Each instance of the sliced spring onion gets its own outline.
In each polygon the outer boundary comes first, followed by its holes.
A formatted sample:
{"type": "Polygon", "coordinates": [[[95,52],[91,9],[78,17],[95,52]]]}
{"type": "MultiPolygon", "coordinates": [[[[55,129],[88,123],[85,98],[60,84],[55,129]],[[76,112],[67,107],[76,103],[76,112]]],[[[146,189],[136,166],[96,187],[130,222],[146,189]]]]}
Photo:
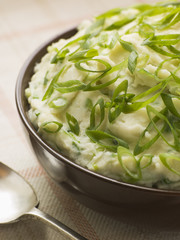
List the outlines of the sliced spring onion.
{"type": "Polygon", "coordinates": [[[144,40],[143,45],[146,45],[151,46],[151,45],[166,46],[173,45],[179,42],[180,40],[180,34],[167,34],[165,35],[158,35],[148,38],[144,40]]]}
{"type": "Polygon", "coordinates": [[[73,147],[75,147],[78,153],[79,154],[80,154],[80,150],[81,152],[79,145],[78,146],[77,142],[73,141],[72,144],[73,147]]]}
{"type": "Polygon", "coordinates": [[[103,48],[107,48],[112,49],[115,45],[117,41],[116,35],[115,31],[110,34],[106,33],[108,32],[103,32],[99,35],[97,44],[101,47],[103,48]]]}
{"type": "Polygon", "coordinates": [[[105,20],[104,18],[98,18],[100,19],[96,19],[90,26],[86,31],[86,34],[89,34],[90,37],[94,37],[98,35],[101,31],[103,28],[105,20]]]}
{"type": "Polygon", "coordinates": [[[91,111],[93,107],[93,103],[91,99],[89,98],[87,98],[85,103],[85,107],[88,108],[89,111],[91,111]]]}
{"type": "Polygon", "coordinates": [[[40,127],[41,130],[42,128],[45,132],[50,133],[56,133],[62,128],[63,124],[57,121],[48,121],[43,123],[42,123],[40,127]]]}
{"type": "Polygon", "coordinates": [[[152,106],[148,105],[147,108],[147,113],[149,118],[157,132],[158,132],[163,140],[171,147],[178,151],[180,151],[180,141],[177,133],[173,126],[168,119],[168,118],[161,113],[154,109],[152,106]],[[163,120],[168,126],[171,131],[172,134],[174,138],[174,144],[169,143],[169,142],[166,138],[164,134],[159,130],[154,120],[152,119],[151,114],[152,113],[156,116],[163,120]]]}
{"type": "Polygon", "coordinates": [[[153,87],[144,92],[137,95],[133,98],[132,99],[131,103],[132,102],[136,102],[136,101],[145,97],[152,94],[153,93],[159,91],[157,90],[162,90],[159,92],[163,92],[162,91],[165,87],[167,85],[167,81],[165,80],[159,83],[153,87]]]}
{"type": "Polygon", "coordinates": [[[169,10],[161,6],[150,6],[148,9],[148,6],[146,10],[139,14],[140,17],[145,18],[147,16],[153,16],[158,15],[162,13],[165,13],[169,10]]]}
{"type": "Polygon", "coordinates": [[[153,157],[153,155],[151,154],[145,154],[139,158],[138,161],[141,169],[147,168],[147,167],[151,165],[153,157]]]}
{"type": "Polygon", "coordinates": [[[132,51],[129,56],[128,61],[128,67],[129,71],[133,74],[136,68],[137,63],[138,53],[136,51],[132,51]]]}
{"type": "Polygon", "coordinates": [[[91,59],[87,59],[81,60],[75,63],[75,67],[80,70],[82,71],[91,72],[97,73],[106,72],[110,70],[112,68],[110,64],[107,62],[101,59],[95,59],[89,58],[91,59]],[[93,70],[83,67],[82,68],[82,63],[85,63],[87,65],[92,62],[102,63],[100,64],[104,65],[105,69],[101,70],[93,70]]]}
{"type": "Polygon", "coordinates": [[[155,77],[154,74],[153,74],[149,72],[143,68],[142,68],[137,71],[137,72],[143,75],[145,75],[145,77],[152,79],[156,78],[155,77]]]}
{"type": "Polygon", "coordinates": [[[125,113],[130,113],[138,110],[142,108],[147,106],[149,104],[153,102],[158,98],[165,88],[167,86],[168,82],[169,81],[165,80],[159,83],[159,84],[155,86],[150,89],[149,89],[145,92],[138,95],[131,99],[131,101],[126,104],[123,111],[125,113]],[[141,102],[135,102],[138,100],[149,95],[158,90],[159,89],[161,90],[153,95],[153,96],[146,100],[141,102]]]}
{"type": "Polygon", "coordinates": [[[126,67],[127,63],[127,60],[122,61],[120,64],[114,66],[109,70],[105,72],[104,72],[99,76],[91,81],[91,82],[87,84],[85,88],[84,87],[83,91],[90,91],[99,90],[108,86],[115,82],[119,77],[119,71],[120,73],[122,69],[126,67]],[[109,81],[104,83],[100,83],[102,78],[113,73],[114,72],[118,72],[116,77],[114,79],[110,80],[109,81]]]}
{"type": "Polygon", "coordinates": [[[180,97],[177,97],[177,96],[165,93],[161,93],[161,96],[164,103],[170,112],[175,116],[179,118],[180,118],[180,112],[179,114],[173,103],[172,98],[178,98],[180,101],[180,97]]]}
{"type": "Polygon", "coordinates": [[[78,120],[77,122],[76,118],[67,112],[66,113],[66,118],[71,131],[75,134],[78,135],[79,135],[80,130],[78,120]]]}
{"type": "Polygon", "coordinates": [[[44,77],[43,85],[46,86],[48,85],[46,84],[50,81],[49,80],[47,77],[49,71],[47,71],[44,77]]]}
{"type": "Polygon", "coordinates": [[[155,30],[155,28],[151,25],[143,22],[143,23],[140,24],[139,29],[139,35],[142,37],[149,38],[147,39],[151,38],[150,39],[154,36],[155,30]]]}
{"type": "MultiPolygon", "coordinates": [[[[127,66],[128,60],[126,59],[124,60],[118,64],[114,66],[108,71],[104,73],[103,72],[103,77],[108,75],[112,73],[117,71],[118,73],[117,75],[119,76],[121,74],[118,74],[127,66]]],[[[101,75],[100,78],[102,77],[101,75]]]]}
{"type": "MultiPolygon", "coordinates": [[[[83,90],[86,91],[92,91],[99,90],[108,86],[112,84],[117,81],[117,79],[120,77],[115,77],[115,78],[104,83],[99,83],[101,78],[99,77],[93,80],[89,83],[87,85],[85,89],[83,90]]],[[[102,74],[101,77],[103,77],[102,74]]]]}
{"type": "Polygon", "coordinates": [[[75,53],[72,55],[71,56],[69,59],[69,61],[77,61],[82,60],[88,58],[88,59],[93,57],[98,56],[98,51],[95,49],[89,49],[87,50],[79,51],[75,53]]]}
{"type": "Polygon", "coordinates": [[[68,131],[62,131],[71,138],[72,138],[73,142],[75,142],[80,143],[80,142],[75,136],[73,132],[66,130],[68,131]]]}
{"type": "Polygon", "coordinates": [[[171,75],[174,79],[176,83],[180,84],[180,77],[179,77],[173,73],[171,71],[171,75]]]}
{"type": "Polygon", "coordinates": [[[48,104],[50,108],[60,108],[64,107],[67,103],[67,99],[63,97],[57,97],[55,98],[48,103],[50,104],[48,104]]]}
{"type": "Polygon", "coordinates": [[[84,41],[87,40],[90,35],[88,34],[86,34],[84,35],[72,40],[73,41],[70,41],[64,46],[59,50],[52,60],[51,64],[52,63],[57,63],[59,60],[62,61],[62,56],[64,55],[66,56],[68,52],[69,51],[65,49],[69,49],[66,47],[68,47],[76,43],[77,43],[82,40],[84,41]]]}
{"type": "Polygon", "coordinates": [[[87,87],[86,86],[83,82],[82,82],[78,80],[67,80],[69,81],[54,84],[54,89],[55,89],[60,92],[63,93],[67,93],[77,91],[82,90],[87,87]]]}
{"type": "Polygon", "coordinates": [[[164,166],[170,170],[172,172],[180,176],[180,171],[178,171],[172,166],[170,165],[173,164],[172,161],[178,161],[178,162],[180,161],[180,157],[174,154],[164,153],[163,153],[159,155],[159,157],[164,166]]]}
{"type": "Polygon", "coordinates": [[[150,45],[149,47],[153,50],[162,55],[168,56],[171,57],[175,57],[180,58],[180,55],[177,56],[177,54],[174,54],[166,51],[159,47],[155,45],[150,45]]]}
{"type": "Polygon", "coordinates": [[[176,48],[171,45],[166,47],[171,51],[171,52],[179,55],[180,53],[180,51],[176,48]]]}
{"type": "Polygon", "coordinates": [[[135,70],[137,63],[138,54],[135,49],[132,43],[125,41],[119,38],[118,39],[123,48],[130,52],[130,54],[128,58],[128,67],[129,71],[133,74],[133,73],[135,70]]]}
{"type": "MultiPolygon", "coordinates": [[[[156,70],[154,74],[154,76],[157,81],[161,80],[161,77],[160,79],[158,75],[160,71],[162,69],[164,64],[168,62],[173,61],[180,58],[176,57],[172,57],[167,59],[166,59],[160,63],[156,70]]],[[[171,79],[173,74],[173,72],[172,74],[169,70],[169,76],[165,79],[171,79]]],[[[168,67],[166,67],[165,68],[168,72],[168,67]]],[[[174,76],[176,76],[175,73],[174,76]]]]}
{"type": "Polygon", "coordinates": [[[162,19],[161,19],[159,23],[156,24],[157,28],[163,30],[161,29],[165,29],[168,28],[172,26],[178,22],[180,21],[180,12],[178,11],[180,11],[178,8],[172,11],[162,19]]]}
{"type": "Polygon", "coordinates": [[[135,51],[135,49],[132,43],[122,40],[120,37],[118,39],[123,48],[128,51],[131,52],[135,51]]]}
{"type": "Polygon", "coordinates": [[[128,144],[123,140],[112,135],[103,131],[95,130],[86,130],[86,133],[89,138],[94,142],[101,146],[101,147],[105,148],[110,151],[116,152],[118,146],[122,146],[126,148],[129,148],[128,144]]]}
{"type": "MultiPolygon", "coordinates": [[[[160,134],[158,133],[153,137],[150,138],[152,139],[147,142],[146,141],[144,138],[146,138],[146,133],[150,133],[152,131],[153,125],[151,121],[146,128],[142,133],[140,136],[134,149],[134,154],[135,156],[143,152],[151,147],[157,140],[160,136],[160,134]]],[[[157,122],[161,120],[158,116],[156,116],[153,118],[153,122],[157,123],[157,122]]],[[[164,115],[167,115],[167,109],[164,109],[160,112],[164,115]]],[[[160,131],[163,132],[166,127],[166,123],[163,123],[163,125],[160,131]]]]}
{"type": "Polygon", "coordinates": [[[105,116],[105,112],[104,99],[102,98],[100,98],[92,108],[90,116],[90,125],[88,129],[93,130],[91,129],[96,129],[100,126],[103,121],[105,116]],[[100,114],[97,114],[98,110],[100,110],[100,114]],[[99,123],[98,121],[99,119],[99,123]]]}
{"type": "Polygon", "coordinates": [[[135,18],[134,16],[132,17],[124,17],[122,20],[115,22],[106,28],[105,30],[109,31],[110,30],[119,29],[126,25],[136,19],[135,18]]]}
{"type": "Polygon", "coordinates": [[[136,181],[141,179],[142,175],[141,171],[140,164],[136,159],[129,149],[125,148],[121,146],[120,145],[117,149],[118,157],[118,159],[122,167],[128,176],[134,180],[136,180],[136,181]],[[125,165],[127,165],[126,163],[126,159],[128,162],[128,159],[131,159],[131,166],[132,164],[134,165],[133,170],[132,170],[125,165]]]}
{"type": "Polygon", "coordinates": [[[57,53],[54,57],[51,62],[53,64],[59,62],[63,62],[64,59],[69,52],[69,49],[67,48],[63,50],[62,51],[57,53]]]}
{"type": "Polygon", "coordinates": [[[114,121],[120,114],[122,111],[124,107],[126,96],[128,86],[128,82],[127,80],[123,80],[125,81],[121,82],[115,90],[113,94],[109,108],[108,117],[110,123],[114,121]],[[121,92],[124,92],[124,95],[122,96],[122,100],[117,102],[115,101],[118,96],[121,92]]]}
{"type": "Polygon", "coordinates": [[[54,90],[54,84],[57,83],[58,80],[63,71],[64,71],[65,67],[66,66],[62,67],[60,71],[56,74],[50,83],[42,99],[42,101],[43,101],[49,98],[52,94],[54,90]]]}

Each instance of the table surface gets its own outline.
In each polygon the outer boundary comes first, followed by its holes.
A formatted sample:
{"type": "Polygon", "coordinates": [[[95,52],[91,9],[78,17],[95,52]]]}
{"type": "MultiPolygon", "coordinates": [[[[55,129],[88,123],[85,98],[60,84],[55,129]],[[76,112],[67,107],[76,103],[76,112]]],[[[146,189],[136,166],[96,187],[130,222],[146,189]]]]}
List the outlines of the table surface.
{"type": "MultiPolygon", "coordinates": [[[[124,1],[114,0],[47,0],[19,0],[15,1],[11,0],[0,0],[0,64],[1,68],[0,89],[0,143],[1,161],[17,171],[25,177],[33,186],[40,200],[40,204],[39,208],[61,221],[90,240],[128,240],[135,239],[139,240],[150,239],[157,240],[161,239],[172,240],[180,239],[180,229],[176,218],[169,219],[165,214],[164,221],[157,225],[153,224],[156,214],[149,222],[147,215],[143,221],[136,221],[136,217],[124,214],[120,215],[117,219],[95,211],[82,205],[74,199],[62,188],[54,183],[47,175],[39,164],[25,138],[19,118],[16,110],[14,93],[17,75],[26,58],[42,43],[53,36],[59,33],[78,25],[83,19],[90,18],[111,8],[122,7],[137,3],[151,3],[157,1],[147,0],[128,0],[124,1]]],[[[37,221],[29,220],[8,225],[0,226],[0,240],[36,240],[51,240],[64,239],[60,234],[37,221]]]]}

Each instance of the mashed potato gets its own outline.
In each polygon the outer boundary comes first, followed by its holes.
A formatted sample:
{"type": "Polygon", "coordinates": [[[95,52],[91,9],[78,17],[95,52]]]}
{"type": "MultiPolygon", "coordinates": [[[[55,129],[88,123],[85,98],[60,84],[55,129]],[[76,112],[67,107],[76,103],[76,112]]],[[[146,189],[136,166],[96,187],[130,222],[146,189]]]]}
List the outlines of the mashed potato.
{"type": "Polygon", "coordinates": [[[26,91],[26,96],[30,105],[28,115],[40,135],[54,148],[70,158],[78,164],[86,168],[117,180],[150,187],[174,189],[180,189],[180,60],[180,2],[167,2],[155,5],[144,4],[122,9],[113,9],[97,17],[91,21],[85,21],[80,25],[76,34],[67,40],[62,39],[48,47],[47,53],[35,67],[33,76],[26,91]]]}

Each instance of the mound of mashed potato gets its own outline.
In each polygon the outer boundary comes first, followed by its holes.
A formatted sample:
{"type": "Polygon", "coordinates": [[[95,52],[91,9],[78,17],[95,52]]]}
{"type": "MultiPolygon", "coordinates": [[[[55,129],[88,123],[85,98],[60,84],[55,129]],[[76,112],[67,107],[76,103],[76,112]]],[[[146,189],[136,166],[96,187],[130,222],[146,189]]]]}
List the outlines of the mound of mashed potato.
{"type": "Polygon", "coordinates": [[[119,8],[113,9],[96,17],[92,21],[88,20],[83,22],[79,27],[77,33],[69,39],[61,39],[47,48],[47,53],[35,67],[33,76],[25,93],[30,106],[28,116],[42,138],[56,150],[67,156],[78,164],[93,171],[117,180],[149,187],[172,189],[180,189],[180,2],[166,2],[153,5],[144,4],[126,8],[119,8]]]}

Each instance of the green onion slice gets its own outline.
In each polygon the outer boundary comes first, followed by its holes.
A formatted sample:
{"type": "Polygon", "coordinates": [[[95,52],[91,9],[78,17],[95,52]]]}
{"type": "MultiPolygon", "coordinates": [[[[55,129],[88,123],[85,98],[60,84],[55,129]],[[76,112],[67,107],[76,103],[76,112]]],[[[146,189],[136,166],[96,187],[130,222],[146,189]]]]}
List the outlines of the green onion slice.
{"type": "Polygon", "coordinates": [[[176,57],[180,58],[180,55],[174,54],[166,51],[159,47],[155,45],[149,45],[149,47],[158,53],[162,55],[168,56],[171,57],[176,57]]]}
{"type": "Polygon", "coordinates": [[[95,59],[89,58],[91,59],[87,59],[81,60],[75,63],[75,67],[78,69],[82,71],[91,72],[98,73],[102,72],[106,72],[110,70],[112,68],[110,64],[107,62],[101,59],[95,59]],[[87,65],[91,63],[92,62],[97,62],[103,64],[105,67],[105,69],[101,70],[93,70],[83,67],[82,68],[82,63],[85,63],[87,65]]]}
{"type": "Polygon", "coordinates": [[[89,37],[90,35],[88,34],[86,34],[84,35],[72,40],[73,41],[70,41],[64,46],[59,50],[52,60],[51,63],[57,63],[59,61],[61,62],[67,54],[68,52],[69,54],[69,51],[67,47],[71,46],[72,45],[81,41],[86,41],[89,37]]]}
{"type": "Polygon", "coordinates": [[[82,90],[87,87],[86,86],[86,85],[80,81],[78,80],[67,80],[69,81],[54,84],[54,89],[55,89],[60,92],[63,93],[75,92],[76,91],[82,90]]]}
{"type": "Polygon", "coordinates": [[[180,151],[180,143],[177,132],[176,131],[174,128],[174,127],[170,122],[166,116],[165,116],[161,113],[154,109],[152,106],[148,105],[147,108],[147,113],[149,118],[157,132],[158,132],[163,140],[171,147],[178,151],[180,151]],[[154,120],[152,119],[151,114],[152,113],[156,116],[163,120],[167,125],[171,131],[172,135],[173,133],[174,140],[174,144],[169,143],[165,136],[158,128],[154,120]]]}
{"type": "Polygon", "coordinates": [[[127,104],[125,106],[123,112],[126,113],[130,113],[138,110],[142,108],[147,106],[149,104],[155,101],[160,95],[163,91],[167,85],[168,84],[168,80],[164,80],[150,89],[149,89],[145,92],[138,95],[131,99],[131,101],[127,104]],[[161,90],[148,99],[144,101],[140,102],[135,102],[138,100],[149,95],[158,90],[159,89],[161,90]]]}
{"type": "MultiPolygon", "coordinates": [[[[89,83],[87,85],[85,89],[83,90],[86,91],[90,91],[99,90],[108,86],[112,84],[117,81],[117,79],[120,77],[118,76],[116,77],[115,78],[104,83],[102,83],[96,84],[99,82],[101,78],[99,77],[93,80],[89,83]]],[[[101,76],[102,78],[102,75],[101,76]]]]}
{"type": "Polygon", "coordinates": [[[180,157],[174,154],[164,153],[163,153],[159,155],[159,157],[164,166],[170,170],[172,172],[180,176],[180,171],[176,170],[173,166],[170,165],[173,165],[173,162],[176,167],[176,162],[175,164],[176,160],[178,162],[180,161],[180,157]]]}
{"type": "MultiPolygon", "coordinates": [[[[142,133],[140,136],[134,149],[134,155],[137,155],[143,152],[151,147],[157,140],[160,136],[159,132],[147,142],[146,143],[145,136],[147,132],[151,133],[153,126],[152,122],[150,122],[146,128],[142,133]]],[[[161,119],[157,116],[156,115],[153,119],[153,123],[154,122],[157,124],[161,119]]],[[[161,111],[161,112],[163,115],[167,115],[167,110],[166,108],[161,111]]],[[[164,123],[160,131],[162,132],[164,131],[166,127],[166,123],[164,123]]]]}
{"type": "Polygon", "coordinates": [[[69,52],[69,49],[67,48],[65,49],[60,52],[59,52],[55,55],[51,61],[52,64],[59,62],[63,62],[64,59],[69,52]]]}
{"type": "Polygon", "coordinates": [[[121,146],[120,145],[117,149],[118,157],[118,159],[122,167],[128,176],[134,180],[140,180],[142,176],[140,165],[140,161],[137,161],[133,154],[130,151],[130,150],[121,146]],[[133,170],[127,167],[126,160],[127,162],[130,158],[131,160],[131,166],[133,163],[133,170]]]}
{"type": "Polygon", "coordinates": [[[179,10],[180,11],[178,7],[177,9],[172,10],[174,11],[169,11],[171,12],[167,15],[156,24],[157,29],[164,30],[162,29],[166,29],[172,26],[178,22],[180,21],[180,14],[179,10]]]}
{"type": "Polygon", "coordinates": [[[100,126],[103,121],[105,116],[105,112],[104,99],[102,98],[100,98],[93,107],[91,111],[90,118],[90,124],[89,128],[90,130],[95,129],[96,129],[100,126]],[[98,110],[97,108],[98,106],[100,110],[100,114],[96,114],[98,113],[97,112],[98,110]],[[99,122],[100,123],[97,123],[97,115],[99,119],[99,122]],[[99,116],[99,115],[100,115],[100,119],[99,116]]]}
{"type": "Polygon", "coordinates": [[[173,53],[180,55],[180,51],[176,48],[173,46],[171,45],[166,47],[173,53]]]}
{"type": "Polygon", "coordinates": [[[142,37],[149,38],[147,39],[151,38],[150,39],[154,36],[155,28],[151,25],[143,22],[143,23],[140,24],[139,29],[139,35],[142,37]]]}
{"type": "Polygon", "coordinates": [[[171,71],[171,75],[174,79],[176,83],[180,84],[180,77],[179,77],[173,73],[171,71]]]}
{"type": "Polygon", "coordinates": [[[71,131],[75,134],[78,135],[79,135],[80,130],[78,120],[77,122],[76,118],[67,112],[66,113],[66,118],[71,131]]]}
{"type": "Polygon", "coordinates": [[[147,168],[147,167],[151,165],[153,157],[153,155],[151,154],[145,154],[139,158],[138,161],[141,169],[147,168]]]}
{"type": "Polygon", "coordinates": [[[115,22],[106,28],[105,30],[109,31],[110,30],[119,29],[126,25],[134,20],[135,20],[135,16],[131,17],[133,16],[129,17],[124,17],[122,20],[118,21],[115,22]]]}
{"type": "Polygon", "coordinates": [[[107,48],[112,49],[115,45],[117,41],[117,40],[115,32],[113,32],[109,35],[107,32],[103,32],[99,35],[98,39],[98,43],[97,43],[100,47],[105,48],[107,48]]]}
{"type": "Polygon", "coordinates": [[[96,130],[86,130],[86,133],[89,138],[94,142],[110,151],[116,152],[118,147],[118,146],[122,146],[126,148],[129,148],[128,144],[125,141],[110,134],[102,131],[96,130]]]}
{"type": "Polygon", "coordinates": [[[48,121],[43,123],[42,123],[40,127],[41,128],[46,132],[49,133],[56,133],[62,128],[63,124],[58,122],[59,121],[48,121]]]}
{"type": "Polygon", "coordinates": [[[89,98],[87,98],[85,103],[85,107],[90,111],[91,111],[93,107],[93,103],[91,99],[89,98]]]}
{"type": "Polygon", "coordinates": [[[143,42],[143,45],[149,45],[149,46],[153,45],[164,46],[173,45],[179,42],[180,40],[180,34],[168,34],[166,35],[157,35],[147,39],[143,42]]]}
{"type": "Polygon", "coordinates": [[[63,97],[57,97],[55,98],[48,103],[50,104],[48,104],[50,108],[60,108],[64,107],[67,103],[67,99],[63,97]]]}
{"type": "Polygon", "coordinates": [[[72,55],[71,56],[69,59],[69,61],[77,61],[85,59],[89,58],[88,59],[99,55],[97,50],[95,49],[87,49],[89,50],[85,50],[79,51],[77,52],[72,55]]]}
{"type": "Polygon", "coordinates": [[[101,31],[103,28],[105,20],[104,18],[100,18],[96,20],[95,20],[86,31],[86,34],[89,34],[90,38],[97,36],[101,31]]]}
{"type": "Polygon", "coordinates": [[[66,66],[62,67],[60,71],[56,74],[50,83],[42,99],[42,101],[43,101],[49,98],[52,94],[54,90],[54,84],[57,83],[58,80],[63,71],[64,71],[65,67],[66,66]]]}
{"type": "MultiPolygon", "coordinates": [[[[164,64],[168,62],[173,61],[178,59],[179,61],[179,57],[172,57],[167,59],[166,59],[161,62],[157,68],[154,74],[155,77],[157,81],[161,80],[158,76],[159,72],[163,67],[164,64]]],[[[175,74],[176,70],[174,73],[168,70],[166,66],[165,69],[169,71],[170,74],[169,75],[166,79],[171,79],[172,77],[176,80],[175,81],[177,80],[177,76],[175,74]]],[[[178,67],[177,70],[178,72],[178,67]]]]}
{"type": "Polygon", "coordinates": [[[128,59],[128,67],[129,71],[133,74],[136,68],[137,63],[138,53],[136,51],[132,51],[129,56],[128,59]]]}
{"type": "Polygon", "coordinates": [[[48,85],[46,84],[50,81],[49,80],[47,77],[49,71],[47,71],[44,77],[43,85],[46,86],[48,85]]]}
{"type": "Polygon", "coordinates": [[[161,93],[161,96],[164,103],[170,112],[175,116],[179,118],[180,118],[180,115],[175,107],[173,103],[172,98],[178,98],[180,101],[180,97],[177,97],[177,96],[165,93],[161,93]]]}
{"type": "Polygon", "coordinates": [[[125,81],[121,82],[115,90],[113,94],[109,108],[108,117],[110,123],[114,121],[120,114],[123,110],[125,103],[126,97],[128,86],[128,82],[127,80],[123,80],[125,81]],[[121,92],[124,92],[124,95],[121,96],[121,100],[119,103],[118,98],[118,97],[121,92]]]}
{"type": "Polygon", "coordinates": [[[133,74],[134,70],[135,71],[137,63],[138,54],[132,43],[122,40],[121,38],[117,36],[118,37],[118,41],[119,41],[123,48],[130,52],[130,54],[128,58],[128,67],[129,71],[133,74]]]}

